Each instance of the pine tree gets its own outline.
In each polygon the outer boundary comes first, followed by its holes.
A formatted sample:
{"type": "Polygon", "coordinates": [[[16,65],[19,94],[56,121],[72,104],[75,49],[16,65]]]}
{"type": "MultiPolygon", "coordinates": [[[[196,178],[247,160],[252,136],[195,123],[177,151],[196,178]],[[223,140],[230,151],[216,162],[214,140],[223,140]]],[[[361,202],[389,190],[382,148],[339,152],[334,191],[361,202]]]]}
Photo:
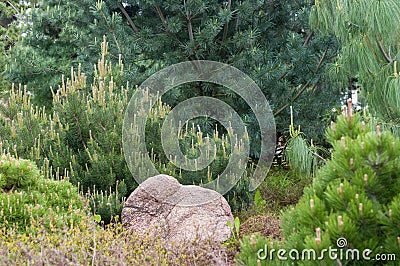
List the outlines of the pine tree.
{"type": "MultiPolygon", "coordinates": [[[[9,56],[9,51],[12,46],[18,41],[21,33],[21,29],[18,25],[22,22],[24,15],[24,11],[29,7],[29,3],[20,3],[20,1],[1,1],[0,4],[0,91],[4,91],[9,89],[10,84],[5,78],[4,73],[6,69],[7,56],[9,56]]],[[[31,1],[32,3],[35,1],[31,1]]]]}
{"type": "Polygon", "coordinates": [[[242,251],[238,258],[242,261],[257,261],[257,250],[267,247],[265,260],[260,260],[260,265],[287,265],[292,262],[298,265],[399,265],[394,259],[378,261],[374,259],[376,254],[394,254],[398,260],[400,253],[400,140],[387,131],[382,131],[378,125],[373,131],[361,121],[360,113],[353,114],[351,103],[348,110],[333,123],[326,133],[326,137],[333,147],[332,158],[318,172],[313,184],[304,190],[304,194],[297,205],[283,214],[281,226],[283,230],[284,240],[280,243],[271,243],[270,239],[257,236],[252,240],[246,237],[242,244],[242,251]],[[285,256],[287,260],[279,260],[276,251],[271,262],[270,253],[273,248],[286,250],[285,256]],[[303,250],[315,250],[315,257],[311,254],[311,259],[306,256],[302,259],[303,250]],[[371,249],[371,253],[367,254],[372,260],[363,259],[362,252],[367,249],[371,249]],[[322,249],[330,249],[336,249],[332,256],[326,251],[322,257],[322,249]],[[347,255],[355,249],[359,251],[359,256],[347,255]],[[289,253],[293,248],[296,252],[289,253]],[[331,258],[336,254],[337,258],[331,258]]]}
{"type": "MultiPolygon", "coordinates": [[[[400,185],[400,140],[388,132],[382,132],[378,125],[376,131],[372,131],[362,122],[359,114],[353,115],[350,104],[347,114],[338,118],[337,122],[332,124],[331,128],[327,131],[327,137],[334,147],[332,158],[325,166],[321,168],[312,186],[305,190],[304,195],[295,208],[284,215],[282,225],[286,240],[282,246],[287,249],[294,248],[300,250],[312,248],[318,252],[327,247],[339,248],[336,242],[338,238],[345,238],[348,246],[342,247],[344,251],[351,249],[357,249],[361,252],[366,249],[372,249],[371,258],[380,253],[400,255],[399,199],[400,185]]],[[[377,261],[355,260],[343,258],[339,262],[354,265],[376,265],[377,261]]],[[[326,257],[323,261],[329,265],[336,262],[326,257]]],[[[388,261],[384,263],[394,263],[388,261]]]]}
{"type": "Polygon", "coordinates": [[[395,0],[368,1],[370,0],[350,1],[316,0],[311,13],[310,20],[312,27],[326,34],[333,34],[341,41],[342,48],[335,64],[330,67],[331,78],[335,80],[344,88],[348,87],[350,83],[356,79],[361,86],[362,94],[367,101],[372,114],[376,114],[381,121],[382,126],[390,128],[395,134],[400,135],[399,125],[400,121],[400,77],[397,67],[397,61],[399,60],[400,26],[398,22],[400,18],[400,2],[395,0]]]}
{"type": "MultiPolygon", "coordinates": [[[[93,66],[96,62],[100,44],[104,33],[113,33],[111,21],[115,19],[107,10],[97,11],[96,1],[70,1],[64,2],[49,0],[38,3],[31,11],[29,17],[25,18],[25,26],[22,30],[27,34],[20,42],[16,43],[11,52],[7,74],[9,80],[17,84],[20,83],[26,85],[33,94],[35,103],[51,107],[52,97],[51,89],[56,90],[61,81],[61,75],[68,75],[71,65],[77,67],[80,62],[82,70],[93,79],[93,66]],[[96,35],[93,31],[102,33],[96,35]]],[[[117,62],[119,52],[113,54],[117,62]]],[[[121,30],[124,25],[118,25],[121,30]]]]}
{"type": "MultiPolygon", "coordinates": [[[[96,43],[106,34],[109,41],[110,56],[116,60],[120,54],[125,67],[124,78],[132,84],[138,84],[155,72],[166,66],[187,60],[205,59],[227,63],[240,69],[255,80],[269,100],[274,109],[279,130],[285,133],[289,118],[289,105],[295,105],[297,122],[303,125],[307,136],[321,142],[323,132],[322,113],[333,104],[337,102],[337,92],[328,86],[324,80],[323,75],[326,62],[336,55],[336,41],[331,38],[321,39],[308,28],[308,17],[310,5],[308,1],[210,1],[206,0],[178,1],[126,1],[122,2],[85,0],[81,1],[65,1],[45,0],[33,14],[31,33],[13,50],[15,61],[11,62],[9,75],[12,81],[27,84],[36,96],[36,102],[48,102],[51,97],[49,86],[55,87],[60,81],[60,73],[69,73],[69,61],[77,68],[77,62],[82,62],[82,69],[88,77],[92,77],[91,68],[98,52],[96,43]],[[26,58],[33,59],[31,64],[24,63],[26,58]]],[[[230,106],[235,107],[247,124],[252,141],[251,154],[257,158],[259,146],[259,129],[250,109],[238,95],[216,85],[203,83],[180,87],[165,96],[163,100],[172,106],[192,96],[212,96],[226,101],[230,106]]]]}
{"type": "Polygon", "coordinates": [[[44,178],[43,175],[52,176],[47,167],[43,167],[39,170],[33,161],[18,159],[6,153],[2,153],[0,163],[0,219],[2,226],[2,236],[6,232],[12,231],[22,233],[28,233],[31,237],[40,231],[38,225],[43,225],[47,230],[51,230],[55,228],[60,228],[66,225],[72,226],[87,217],[87,203],[78,192],[78,189],[66,180],[51,180],[54,178],[44,178]]]}
{"type": "MultiPolygon", "coordinates": [[[[132,163],[137,167],[131,172],[125,159],[122,140],[122,130],[124,119],[124,112],[129,102],[133,90],[130,85],[121,81],[124,67],[122,60],[113,65],[108,54],[108,43],[104,37],[101,47],[101,56],[94,70],[94,76],[89,85],[88,78],[82,70],[71,68],[70,78],[62,76],[60,85],[53,95],[53,110],[49,115],[44,106],[40,108],[31,101],[31,97],[22,86],[12,87],[4,104],[0,104],[0,150],[4,150],[16,157],[28,158],[33,161],[40,167],[47,167],[46,173],[58,179],[67,178],[87,196],[93,211],[101,215],[106,224],[121,212],[124,200],[137,186],[137,179],[147,177],[147,163],[151,163],[159,172],[176,177],[181,184],[198,185],[205,184],[218,177],[225,169],[230,159],[231,144],[228,137],[216,131],[212,136],[216,146],[215,157],[210,166],[198,171],[185,171],[175,166],[174,161],[166,157],[162,150],[161,129],[166,116],[172,108],[159,99],[147,121],[146,126],[145,140],[135,139],[133,146],[145,145],[151,162],[145,161],[140,149],[134,155],[137,160],[132,163]]],[[[183,154],[196,159],[202,149],[206,147],[208,156],[215,156],[201,136],[207,137],[195,124],[188,124],[183,126],[179,141],[183,154]]],[[[225,196],[234,211],[248,205],[253,197],[248,188],[250,181],[248,177],[252,169],[248,169],[242,177],[225,196]]],[[[138,127],[134,122],[132,128],[138,127]]]]}

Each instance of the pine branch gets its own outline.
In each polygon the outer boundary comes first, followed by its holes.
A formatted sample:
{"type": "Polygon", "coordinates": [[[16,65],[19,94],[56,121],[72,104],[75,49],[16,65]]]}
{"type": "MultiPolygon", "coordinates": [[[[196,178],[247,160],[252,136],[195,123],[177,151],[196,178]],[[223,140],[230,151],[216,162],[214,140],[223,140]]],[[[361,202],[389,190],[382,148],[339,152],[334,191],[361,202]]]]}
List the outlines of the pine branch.
{"type": "Polygon", "coordinates": [[[326,162],[326,159],[324,158],[316,152],[312,151],[310,151],[312,155],[313,155],[317,157],[323,161],[326,162]]]}
{"type": "Polygon", "coordinates": [[[285,71],[279,76],[277,81],[279,81],[280,80],[288,74],[288,71],[287,70],[285,71]]]}
{"type": "MultiPolygon", "coordinates": [[[[298,92],[292,99],[291,102],[286,103],[286,104],[273,114],[275,116],[279,114],[289,106],[293,102],[297,100],[301,95],[308,87],[310,83],[310,81],[308,81],[298,92]]],[[[319,71],[326,56],[327,50],[327,48],[323,53],[320,59],[315,72],[313,73],[315,74],[319,71]]]]}
{"type": "Polygon", "coordinates": [[[274,113],[274,117],[275,116],[279,114],[283,111],[289,106],[290,106],[292,102],[296,101],[301,95],[308,87],[310,83],[310,81],[308,81],[299,91],[292,99],[291,102],[286,103],[286,104],[277,111],[274,113]]]}
{"type": "Polygon", "coordinates": [[[10,6],[19,14],[19,10],[9,1],[7,1],[7,4],[10,6]]]}
{"type": "Polygon", "coordinates": [[[193,30],[192,27],[191,18],[189,17],[187,17],[187,23],[189,38],[190,42],[193,42],[194,40],[193,30]]]}
{"type": "Polygon", "coordinates": [[[378,60],[378,55],[377,55],[375,47],[374,47],[368,38],[366,34],[365,33],[363,37],[368,46],[376,59],[378,60]]]}
{"type": "Polygon", "coordinates": [[[313,36],[314,34],[313,30],[306,38],[303,44],[303,46],[309,45],[308,44],[313,36]]]}
{"type": "Polygon", "coordinates": [[[6,191],[7,190],[3,189],[3,192],[10,193],[12,193],[16,186],[16,184],[13,184],[13,185],[10,190],[6,191]]]}
{"type": "Polygon", "coordinates": [[[186,18],[187,22],[187,26],[189,37],[190,42],[193,42],[194,40],[193,30],[191,21],[192,19],[192,18],[189,13],[186,7],[186,1],[184,1],[184,5],[186,18]]]}
{"type": "MultiPolygon", "coordinates": [[[[226,21],[225,25],[224,26],[224,30],[222,38],[222,42],[224,42],[226,39],[228,31],[229,25],[229,21],[226,21]]],[[[230,11],[231,7],[231,0],[228,0],[227,9],[229,9],[230,11]]]]}
{"type": "MultiPolygon", "coordinates": [[[[306,38],[306,39],[303,44],[303,46],[307,46],[309,43],[311,39],[314,35],[314,32],[311,32],[306,38]]],[[[280,80],[288,74],[288,71],[283,72],[278,78],[278,82],[280,80]]],[[[320,65],[322,63],[321,59],[320,61],[320,65]]],[[[323,53],[326,54],[326,51],[323,53]]],[[[319,68],[317,65],[317,69],[319,68]]]]}
{"type": "Polygon", "coordinates": [[[235,21],[235,32],[239,31],[238,30],[240,20],[239,19],[239,15],[237,15],[235,21]]]}
{"type": "Polygon", "coordinates": [[[120,2],[118,6],[121,11],[128,21],[128,22],[130,25],[132,29],[135,33],[138,33],[139,30],[138,29],[134,23],[125,9],[121,3],[120,2]]]}
{"type": "Polygon", "coordinates": [[[389,54],[387,54],[381,42],[377,39],[376,41],[380,50],[380,51],[385,58],[388,63],[392,63],[393,61],[393,60],[389,54]]]}
{"type": "Polygon", "coordinates": [[[168,33],[169,32],[168,28],[168,24],[159,6],[157,5],[155,5],[157,12],[162,22],[166,32],[168,33]]]}
{"type": "Polygon", "coordinates": [[[315,71],[315,73],[317,73],[321,67],[324,60],[326,56],[327,50],[327,48],[323,53],[319,62],[315,71]]]}
{"type": "Polygon", "coordinates": [[[107,25],[109,29],[109,31],[113,37],[115,43],[119,52],[119,54],[121,50],[118,42],[114,31],[111,26],[108,20],[107,19],[107,18],[102,9],[99,10],[107,25]]]}

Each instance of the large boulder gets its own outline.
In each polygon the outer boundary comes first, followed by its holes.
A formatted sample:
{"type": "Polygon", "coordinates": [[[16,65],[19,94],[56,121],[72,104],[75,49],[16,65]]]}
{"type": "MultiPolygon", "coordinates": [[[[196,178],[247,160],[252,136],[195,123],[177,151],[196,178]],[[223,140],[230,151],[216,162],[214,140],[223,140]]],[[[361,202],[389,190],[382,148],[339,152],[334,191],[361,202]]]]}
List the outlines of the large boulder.
{"type": "Polygon", "coordinates": [[[227,240],[230,236],[231,232],[228,222],[229,220],[233,225],[233,217],[229,205],[222,195],[215,191],[197,186],[189,185],[182,185],[173,177],[166,175],[157,175],[146,180],[130,195],[126,202],[122,211],[122,220],[124,224],[139,233],[155,233],[164,239],[171,242],[192,241],[196,239],[209,240],[211,239],[220,242],[227,240]]]}

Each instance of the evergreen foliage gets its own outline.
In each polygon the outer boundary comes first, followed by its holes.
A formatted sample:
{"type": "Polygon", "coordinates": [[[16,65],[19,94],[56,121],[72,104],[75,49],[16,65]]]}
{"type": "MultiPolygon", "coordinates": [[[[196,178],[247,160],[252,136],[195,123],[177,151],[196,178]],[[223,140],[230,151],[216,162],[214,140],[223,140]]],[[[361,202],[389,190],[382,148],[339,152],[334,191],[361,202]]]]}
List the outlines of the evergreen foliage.
{"type": "MultiPolygon", "coordinates": [[[[85,200],[78,194],[78,189],[67,180],[56,180],[42,177],[37,167],[32,161],[14,158],[9,154],[2,154],[0,165],[0,202],[1,206],[0,217],[0,221],[2,230],[11,228],[17,232],[28,232],[35,235],[36,230],[35,225],[40,224],[49,230],[56,228],[61,228],[66,225],[71,226],[87,216],[85,200]]],[[[45,171],[46,167],[41,169],[45,171]]]]}
{"type": "MultiPolygon", "coordinates": [[[[275,243],[273,247],[286,249],[287,253],[292,249],[297,249],[300,255],[304,249],[315,249],[318,258],[323,249],[336,248],[338,257],[332,261],[327,252],[322,260],[295,260],[296,265],[373,265],[382,264],[397,265],[395,261],[364,260],[361,253],[366,249],[371,249],[369,257],[374,259],[376,254],[394,254],[398,259],[400,255],[399,199],[400,185],[400,139],[395,137],[389,132],[381,132],[380,127],[376,126],[376,131],[372,131],[362,122],[359,113],[353,115],[350,103],[348,114],[338,117],[337,123],[333,123],[326,135],[334,149],[331,159],[319,170],[318,175],[313,184],[304,190],[304,194],[297,205],[283,215],[282,227],[285,239],[281,245],[275,243]],[[340,250],[345,254],[353,249],[359,249],[359,260],[343,256],[339,258],[340,250]],[[344,238],[348,241],[346,246],[338,246],[337,242],[338,238],[344,238]]],[[[250,256],[257,257],[256,250],[243,252],[239,257],[245,260],[250,256]]],[[[278,265],[284,261],[279,262],[276,256],[274,261],[269,261],[269,252],[267,258],[262,264],[278,265]]],[[[269,240],[264,239],[264,243],[269,247],[269,240]]],[[[284,255],[291,261],[288,254],[284,255]]]]}
{"type": "Polygon", "coordinates": [[[342,47],[335,64],[329,66],[331,79],[335,80],[343,88],[347,88],[355,77],[361,87],[361,91],[373,115],[377,115],[379,120],[386,124],[396,135],[400,136],[399,124],[400,120],[400,76],[396,66],[399,59],[400,29],[400,2],[395,0],[368,1],[370,0],[352,1],[318,0],[312,8],[310,19],[312,27],[326,34],[333,34],[340,40],[342,47]]]}
{"type": "MultiPolygon", "coordinates": [[[[21,86],[17,90],[13,87],[6,102],[0,106],[1,114],[0,136],[3,147],[13,155],[31,159],[41,167],[48,161],[51,172],[59,178],[68,177],[71,182],[79,187],[89,197],[92,210],[100,214],[105,222],[109,222],[121,212],[124,199],[138,186],[127,166],[122,148],[122,131],[124,112],[134,89],[127,83],[122,83],[124,66],[121,60],[114,65],[109,62],[108,44],[104,38],[102,45],[102,56],[95,67],[92,85],[87,85],[87,78],[79,66],[76,72],[71,68],[71,78],[62,77],[62,83],[53,95],[53,112],[48,114],[45,107],[40,108],[31,103],[31,98],[21,86]]],[[[212,135],[216,145],[215,160],[209,167],[195,172],[179,170],[163,153],[160,134],[164,119],[171,108],[159,99],[146,124],[146,142],[137,139],[134,145],[146,145],[153,163],[159,172],[174,176],[183,184],[204,184],[218,177],[224,170],[230,158],[230,147],[229,138],[216,132],[212,135]]],[[[183,127],[180,142],[182,152],[195,159],[207,143],[202,142],[201,128],[194,124],[183,127]]],[[[249,204],[253,196],[248,190],[249,181],[248,175],[253,170],[250,166],[245,175],[226,196],[233,210],[237,210],[249,204]]],[[[136,177],[145,176],[147,169],[139,167],[136,177]]]]}
{"type": "Polygon", "coordinates": [[[28,3],[21,4],[20,1],[11,0],[9,1],[1,1],[0,4],[0,92],[9,89],[10,83],[6,79],[4,73],[6,70],[6,62],[11,59],[6,59],[9,55],[9,51],[12,46],[20,39],[21,29],[18,25],[21,21],[23,17],[23,12],[27,7],[28,3]]]}
{"type": "MultiPolygon", "coordinates": [[[[325,113],[325,109],[337,102],[337,92],[323,80],[325,64],[336,55],[336,41],[332,38],[320,38],[309,29],[307,20],[310,8],[310,1],[238,1],[128,1],[66,1],[44,0],[34,11],[30,19],[32,23],[24,40],[16,45],[11,53],[16,60],[10,63],[8,75],[13,82],[27,84],[29,89],[35,94],[35,102],[51,106],[50,85],[54,88],[60,81],[61,73],[67,75],[71,63],[76,69],[78,62],[82,64],[82,69],[90,79],[93,75],[92,68],[96,61],[98,43],[104,34],[108,36],[110,57],[114,60],[121,56],[124,66],[124,79],[129,80],[131,84],[138,84],[155,72],[166,66],[189,60],[204,59],[226,63],[238,68],[255,80],[269,100],[276,115],[278,130],[285,132],[289,119],[288,105],[294,105],[298,122],[304,126],[306,136],[322,143],[323,127],[319,113],[325,113]]],[[[251,152],[254,157],[258,157],[259,149],[259,130],[256,120],[249,107],[239,96],[214,84],[196,83],[178,88],[165,96],[162,100],[173,107],[189,97],[207,95],[223,100],[236,109],[246,123],[252,142],[251,152]]]]}
{"type": "Polygon", "coordinates": [[[315,146],[311,140],[310,145],[304,137],[300,129],[300,125],[296,130],[294,126],[293,109],[290,105],[291,115],[291,123],[289,128],[290,138],[285,145],[284,157],[288,164],[292,169],[294,171],[303,176],[315,176],[319,166],[326,161],[325,160],[324,157],[327,157],[328,151],[324,147],[320,146],[315,146]]]}

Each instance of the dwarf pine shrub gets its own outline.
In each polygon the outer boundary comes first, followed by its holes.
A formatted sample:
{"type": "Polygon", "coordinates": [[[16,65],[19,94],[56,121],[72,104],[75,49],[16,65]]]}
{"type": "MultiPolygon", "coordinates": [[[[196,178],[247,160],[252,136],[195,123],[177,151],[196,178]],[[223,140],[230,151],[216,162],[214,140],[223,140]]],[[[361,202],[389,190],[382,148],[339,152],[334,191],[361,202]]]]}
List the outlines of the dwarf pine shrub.
{"type": "Polygon", "coordinates": [[[245,240],[238,260],[244,262],[251,260],[257,262],[258,247],[264,244],[262,256],[267,256],[260,260],[260,265],[286,265],[292,262],[296,265],[397,265],[400,258],[400,139],[394,136],[389,132],[382,132],[379,126],[372,130],[362,122],[359,114],[353,114],[350,103],[349,111],[339,117],[336,123],[332,123],[331,128],[327,130],[326,135],[333,147],[332,159],[328,161],[319,171],[312,185],[304,190],[304,194],[297,205],[283,215],[282,224],[284,239],[283,243],[272,243],[264,238],[263,243],[257,238],[257,244],[252,248],[249,239],[245,240]],[[281,248],[287,251],[284,255],[287,260],[279,260],[275,251],[271,262],[270,252],[273,247],[276,251],[281,248]],[[370,260],[364,258],[362,253],[366,250],[370,260]],[[376,254],[382,254],[380,261],[375,258],[376,254]],[[310,250],[314,250],[316,254],[307,255],[310,250]],[[329,249],[335,249],[334,253],[328,254],[329,249]],[[306,257],[301,257],[305,250],[306,257]],[[294,251],[289,255],[290,249],[294,251]]]}
{"type": "Polygon", "coordinates": [[[0,228],[7,230],[12,229],[18,232],[27,232],[32,233],[36,232],[36,228],[31,226],[37,222],[47,229],[75,224],[81,220],[85,215],[87,207],[84,198],[78,194],[78,189],[65,179],[61,180],[50,179],[40,175],[40,172],[34,162],[22,159],[17,159],[8,154],[2,154],[0,164],[0,228]]]}
{"type": "Polygon", "coordinates": [[[35,185],[39,176],[39,172],[37,168],[33,163],[28,160],[19,160],[14,158],[9,155],[3,154],[1,158],[0,165],[0,187],[2,190],[2,192],[12,192],[16,189],[23,189],[29,186],[35,185]]]}
{"type": "MultiPolygon", "coordinates": [[[[124,199],[138,186],[126,164],[122,147],[122,131],[124,112],[132,94],[137,88],[127,83],[121,84],[124,66],[121,57],[115,65],[108,60],[108,46],[105,38],[101,46],[101,57],[94,67],[94,78],[88,86],[86,75],[79,68],[71,68],[70,78],[62,77],[62,82],[57,88],[53,88],[53,110],[48,110],[34,106],[31,102],[31,97],[27,92],[27,88],[22,86],[17,87],[13,86],[5,102],[0,105],[0,136],[2,147],[16,157],[28,158],[42,168],[47,160],[50,172],[62,178],[68,175],[72,184],[78,185],[83,193],[88,196],[92,209],[101,215],[106,223],[121,212],[124,199]]],[[[213,137],[216,147],[214,162],[210,167],[197,172],[181,171],[163,154],[160,134],[163,122],[170,109],[160,98],[148,119],[146,125],[146,146],[153,164],[158,172],[175,176],[183,184],[204,184],[222,173],[229,160],[230,150],[229,138],[216,131],[213,137]]],[[[195,125],[188,125],[180,138],[182,153],[195,158],[203,144],[199,137],[202,133],[200,128],[195,125]]],[[[252,197],[247,188],[250,181],[245,175],[226,196],[233,210],[237,210],[248,204],[252,197]]],[[[137,140],[133,145],[142,145],[145,140],[137,140]]],[[[142,169],[136,175],[143,176],[147,169],[142,169]]]]}

